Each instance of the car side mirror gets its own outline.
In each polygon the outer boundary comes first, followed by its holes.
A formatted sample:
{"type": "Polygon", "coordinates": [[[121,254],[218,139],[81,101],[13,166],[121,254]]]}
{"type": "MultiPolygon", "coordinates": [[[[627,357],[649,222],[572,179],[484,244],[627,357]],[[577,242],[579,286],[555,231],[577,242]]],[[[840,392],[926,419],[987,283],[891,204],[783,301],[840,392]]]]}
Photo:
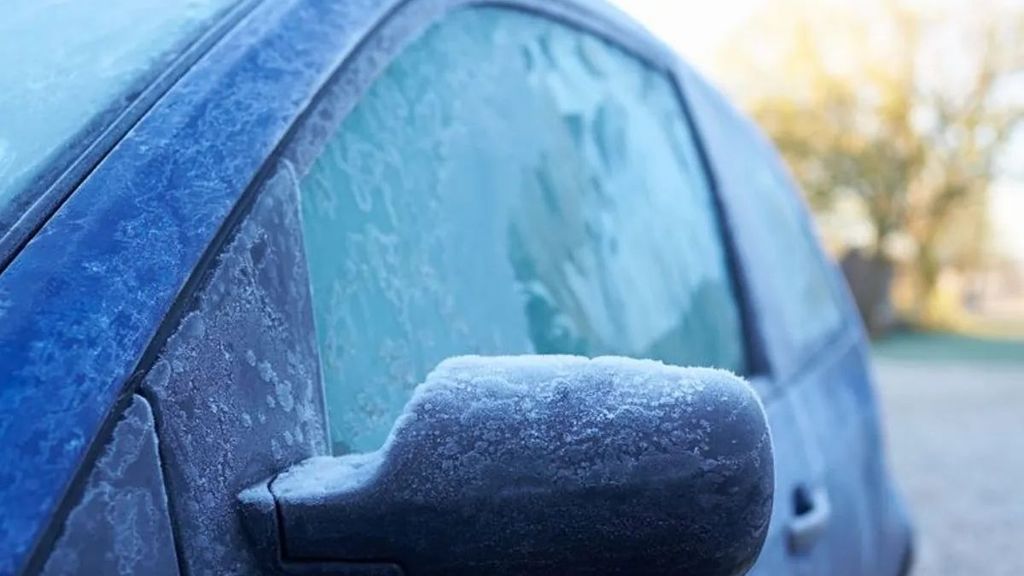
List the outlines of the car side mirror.
{"type": "Polygon", "coordinates": [[[518,357],[460,357],[443,361],[416,390],[383,447],[374,453],[311,458],[240,494],[243,517],[259,548],[275,550],[280,565],[292,571],[336,574],[473,575],[573,574],[742,575],[755,562],[767,532],[773,497],[773,446],[762,406],[750,386],[726,371],[672,367],[657,362],[608,357],[591,360],[564,356],[522,356],[518,357]]]}

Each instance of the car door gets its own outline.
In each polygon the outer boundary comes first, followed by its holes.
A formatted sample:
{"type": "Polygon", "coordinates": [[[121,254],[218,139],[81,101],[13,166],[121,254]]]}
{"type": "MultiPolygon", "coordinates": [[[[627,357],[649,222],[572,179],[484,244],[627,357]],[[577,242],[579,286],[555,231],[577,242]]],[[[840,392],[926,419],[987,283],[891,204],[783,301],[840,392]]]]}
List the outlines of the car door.
{"type": "Polygon", "coordinates": [[[808,464],[795,484],[777,484],[774,527],[786,531],[795,566],[805,566],[808,573],[851,574],[896,574],[905,569],[909,551],[909,530],[905,510],[887,471],[865,335],[855,308],[837,267],[824,257],[807,212],[777,153],[757,129],[693,72],[681,70],[723,200],[726,217],[735,232],[737,252],[765,345],[769,378],[775,393],[791,406],[789,427],[804,440],[808,464]]]}
{"type": "Polygon", "coordinates": [[[416,384],[444,357],[462,354],[562,353],[651,357],[675,364],[715,366],[753,375],[751,341],[713,191],[672,76],[613,42],[550,17],[508,8],[472,7],[425,16],[414,5],[395,14],[351,57],[262,170],[247,206],[211,257],[141,375],[140,386],[155,408],[181,565],[187,573],[255,573],[274,570],[280,559],[272,547],[254,546],[235,504],[239,492],[310,455],[372,451],[381,445],[416,384]],[[383,66],[379,49],[396,44],[403,48],[383,66]]]}

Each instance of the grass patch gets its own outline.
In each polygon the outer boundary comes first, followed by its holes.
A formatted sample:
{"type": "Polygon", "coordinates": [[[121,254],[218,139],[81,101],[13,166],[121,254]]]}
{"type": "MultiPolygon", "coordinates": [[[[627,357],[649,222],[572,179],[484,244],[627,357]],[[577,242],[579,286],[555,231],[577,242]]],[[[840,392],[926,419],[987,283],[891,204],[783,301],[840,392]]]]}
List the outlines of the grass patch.
{"type": "Polygon", "coordinates": [[[949,361],[965,361],[985,363],[1017,363],[1024,364],[1024,338],[1005,338],[941,332],[901,332],[883,338],[872,343],[873,351],[877,357],[904,360],[949,361]]]}

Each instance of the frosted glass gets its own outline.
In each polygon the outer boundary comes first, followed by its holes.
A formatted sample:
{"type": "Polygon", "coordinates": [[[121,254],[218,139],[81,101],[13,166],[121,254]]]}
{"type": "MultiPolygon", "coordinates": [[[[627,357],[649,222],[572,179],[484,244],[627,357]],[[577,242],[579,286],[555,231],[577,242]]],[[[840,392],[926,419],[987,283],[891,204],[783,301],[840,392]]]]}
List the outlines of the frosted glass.
{"type": "Polygon", "coordinates": [[[6,0],[0,10],[0,235],[18,215],[5,212],[16,204],[23,209],[32,199],[18,196],[42,191],[30,188],[33,181],[69,144],[98,132],[103,126],[89,126],[101,113],[126,107],[150,79],[160,74],[167,65],[217,15],[236,0],[109,0],[104,2],[77,0],[6,0]]]}
{"type": "Polygon", "coordinates": [[[441,360],[453,354],[539,353],[612,354],[660,359],[673,364],[713,366],[744,371],[745,354],[741,323],[708,184],[671,80],[610,44],[561,24],[500,8],[472,8],[454,14],[416,40],[385,70],[342,124],[300,183],[303,233],[310,270],[314,312],[331,431],[336,454],[380,446],[414,386],[441,360]]]}

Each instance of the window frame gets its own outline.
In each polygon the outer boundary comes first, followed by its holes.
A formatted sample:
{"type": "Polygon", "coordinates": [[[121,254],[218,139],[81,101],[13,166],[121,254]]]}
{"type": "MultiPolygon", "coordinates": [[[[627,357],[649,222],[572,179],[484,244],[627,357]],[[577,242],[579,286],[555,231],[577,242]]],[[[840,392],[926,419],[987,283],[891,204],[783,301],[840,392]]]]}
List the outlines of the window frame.
{"type": "Polygon", "coordinates": [[[385,18],[374,31],[367,34],[359,48],[340,65],[300,118],[291,127],[289,136],[282,140],[280,158],[291,163],[300,182],[326,144],[381,73],[420,35],[456,11],[476,7],[497,7],[539,16],[609,42],[668,80],[679,104],[679,109],[698,155],[699,166],[707,182],[725,261],[740,319],[745,355],[743,376],[749,379],[765,399],[769,394],[767,379],[769,364],[750,302],[750,291],[742,271],[735,240],[722,200],[717,177],[708,158],[708,152],[686,96],[681,71],[683,65],[675,53],[613,7],[585,4],[576,0],[411,0],[402,4],[385,18]]]}
{"type": "Polygon", "coordinates": [[[795,180],[770,140],[753,121],[741,113],[712,85],[693,71],[681,65],[679,77],[692,96],[692,105],[706,113],[696,121],[698,132],[705,141],[711,171],[720,182],[720,199],[725,217],[733,222],[734,255],[738,259],[739,281],[746,285],[752,328],[756,333],[763,369],[754,386],[766,390],[762,400],[770,401],[833,357],[844,352],[865,338],[854,303],[837,265],[825,253],[812,220],[812,216],[795,180]],[[762,164],[777,177],[781,186],[779,192],[798,214],[801,225],[807,227],[798,234],[806,243],[806,248],[823,275],[833,308],[838,314],[838,321],[820,334],[803,342],[784,333],[785,323],[774,305],[775,299],[788,297],[759,279],[774,272],[765,266],[762,251],[766,248],[763,231],[757,229],[764,220],[756,203],[750,202],[745,195],[753,193],[742,176],[752,162],[762,164]],[[709,123],[704,122],[705,117],[717,119],[709,123]]]}

